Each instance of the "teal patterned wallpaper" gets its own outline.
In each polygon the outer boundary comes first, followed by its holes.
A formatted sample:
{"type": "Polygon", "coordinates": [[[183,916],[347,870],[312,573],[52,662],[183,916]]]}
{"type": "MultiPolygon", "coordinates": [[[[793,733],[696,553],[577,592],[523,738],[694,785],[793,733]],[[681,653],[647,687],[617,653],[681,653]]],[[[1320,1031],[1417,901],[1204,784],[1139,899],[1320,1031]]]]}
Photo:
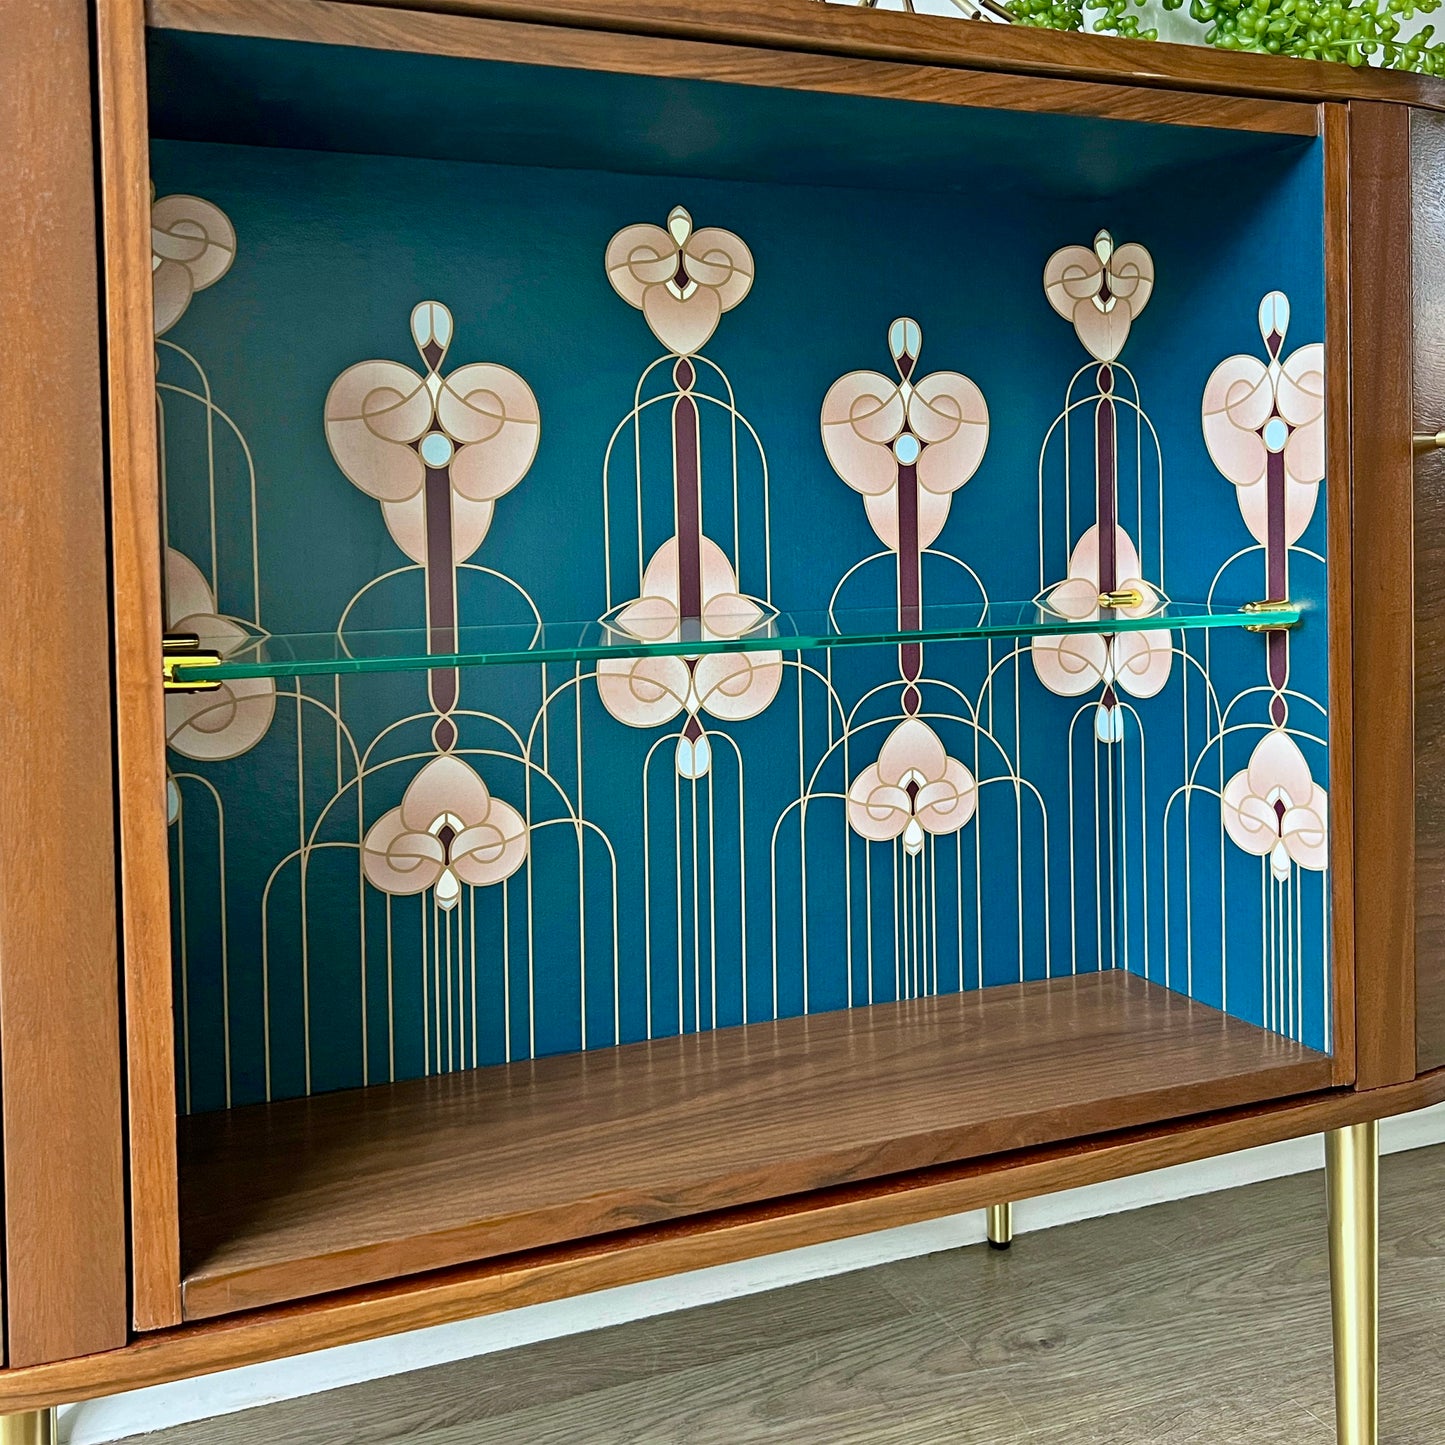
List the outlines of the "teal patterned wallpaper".
{"type": "Polygon", "coordinates": [[[978,643],[239,683],[169,705],[180,1107],[196,1110],[925,993],[1122,966],[1320,1048],[1329,1047],[1323,472],[1321,158],[1312,142],[1093,201],[747,182],[161,141],[152,151],[170,621],[235,654],[268,635],[427,626],[437,653],[458,625],[605,618],[636,637],[665,635],[688,617],[725,638],[780,609],[888,607],[905,622],[927,603],[1031,600],[1087,610],[1101,586],[1139,586],[1141,600],[1248,602],[1284,588],[1311,610],[1287,641],[1238,632],[978,643]]]}

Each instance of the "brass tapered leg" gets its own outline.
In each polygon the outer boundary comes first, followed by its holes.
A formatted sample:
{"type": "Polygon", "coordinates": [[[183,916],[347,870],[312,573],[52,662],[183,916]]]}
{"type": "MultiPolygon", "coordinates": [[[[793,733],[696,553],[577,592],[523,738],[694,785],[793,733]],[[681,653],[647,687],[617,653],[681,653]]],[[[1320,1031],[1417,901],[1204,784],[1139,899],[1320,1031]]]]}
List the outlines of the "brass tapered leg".
{"type": "Polygon", "coordinates": [[[1009,1249],[1013,1238],[1012,1203],[1004,1203],[987,1206],[987,1239],[991,1248],[1002,1250],[1009,1249]]]}
{"type": "Polygon", "coordinates": [[[1327,1133],[1326,1153],[1338,1445],[1378,1445],[1378,1123],[1370,1122],[1327,1133]]]}
{"type": "Polygon", "coordinates": [[[0,1416],[0,1445],[56,1445],[57,1438],[55,1412],[50,1409],[0,1416]]]}

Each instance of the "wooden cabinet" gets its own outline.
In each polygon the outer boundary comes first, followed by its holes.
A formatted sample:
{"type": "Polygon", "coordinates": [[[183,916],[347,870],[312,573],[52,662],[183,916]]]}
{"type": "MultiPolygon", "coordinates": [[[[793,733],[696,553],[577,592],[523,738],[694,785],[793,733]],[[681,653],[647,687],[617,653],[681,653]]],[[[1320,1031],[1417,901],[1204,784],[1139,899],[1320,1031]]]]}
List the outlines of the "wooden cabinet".
{"type": "MultiPolygon", "coordinates": [[[[155,0],[102,6],[95,38],[97,156],[46,109],[56,155],[99,176],[101,247],[39,248],[4,304],[48,358],[35,298],[54,296],[71,370],[46,374],[93,409],[67,433],[64,510],[28,500],[56,463],[32,408],[0,411],[28,465],[3,484],[36,577],[17,594],[35,626],[6,635],[11,751],[31,761],[0,786],[9,835],[42,839],[3,883],[0,1020],[5,1096],[8,1356],[0,1403],[16,1410],[701,1266],[1373,1119],[1444,1099],[1434,925],[1431,513],[1434,346],[1440,93],[1410,77],[819,5],[508,4],[397,9],[324,0],[155,0]],[[43,829],[56,800],[101,843],[84,910],[59,904],[71,853],[43,829]],[[84,709],[54,680],[104,643],[114,648],[84,709]],[[49,1209],[42,1170],[88,1180],[78,1212],[49,1209]]],[[[66,238],[95,233],[87,189],[66,238]]],[[[87,74],[88,37],[77,27],[66,53],[87,74]]],[[[6,92],[41,96],[49,70],[6,92]]]]}

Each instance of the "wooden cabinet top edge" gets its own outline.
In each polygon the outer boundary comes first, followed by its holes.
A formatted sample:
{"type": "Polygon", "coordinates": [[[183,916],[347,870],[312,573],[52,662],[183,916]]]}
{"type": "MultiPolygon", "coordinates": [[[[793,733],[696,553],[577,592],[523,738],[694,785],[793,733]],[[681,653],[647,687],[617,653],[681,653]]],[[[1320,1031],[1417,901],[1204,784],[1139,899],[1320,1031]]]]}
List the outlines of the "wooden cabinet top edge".
{"type": "Polygon", "coordinates": [[[1213,94],[1097,80],[1062,79],[1001,69],[960,70],[936,63],[915,63],[743,43],[558,25],[328,0],[148,0],[152,28],[203,35],[355,47],[362,49],[768,88],[911,101],[969,109],[1081,116],[1177,126],[1309,137],[1321,133],[1320,106],[1302,101],[1213,94]]]}
{"type": "MultiPolygon", "coordinates": [[[[1404,72],[1264,55],[1230,53],[1207,47],[982,23],[944,17],[879,11],[813,0],[643,0],[369,0],[316,0],[316,4],[338,12],[380,8],[398,19],[431,15],[509,21],[638,36],[689,40],[956,69],[1301,102],[1381,100],[1445,110],[1445,80],[1404,72]]],[[[290,8],[287,0],[145,0],[150,27],[240,34],[273,33],[290,8]]],[[[313,40],[298,28],[287,38],[313,40]]]]}

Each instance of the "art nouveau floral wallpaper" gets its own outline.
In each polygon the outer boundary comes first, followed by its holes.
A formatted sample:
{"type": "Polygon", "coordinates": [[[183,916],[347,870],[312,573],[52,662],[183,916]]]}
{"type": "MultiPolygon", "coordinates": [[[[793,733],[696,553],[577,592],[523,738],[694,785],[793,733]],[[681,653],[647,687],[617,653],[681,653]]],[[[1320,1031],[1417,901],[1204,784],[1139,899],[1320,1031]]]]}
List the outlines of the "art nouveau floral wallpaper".
{"type": "Polygon", "coordinates": [[[1093,620],[1101,590],[1137,592],[1136,613],[1175,603],[1294,597],[1313,607],[1298,633],[1109,632],[822,652],[779,649],[246,683],[168,702],[181,1107],[200,1109],[896,998],[1121,966],[1323,1049],[1329,1047],[1321,265],[1310,224],[1318,157],[1283,161],[1226,217],[1197,186],[1108,206],[1014,203],[984,217],[966,199],[158,144],[155,157],[156,328],[164,445],[168,621],[231,655],[285,633],[422,628],[430,653],[455,653],[461,628],[591,620],[642,643],[695,633],[725,643],[794,609],[882,609],[905,631],[936,605],[1042,601],[1065,617],[1093,620]]]}

